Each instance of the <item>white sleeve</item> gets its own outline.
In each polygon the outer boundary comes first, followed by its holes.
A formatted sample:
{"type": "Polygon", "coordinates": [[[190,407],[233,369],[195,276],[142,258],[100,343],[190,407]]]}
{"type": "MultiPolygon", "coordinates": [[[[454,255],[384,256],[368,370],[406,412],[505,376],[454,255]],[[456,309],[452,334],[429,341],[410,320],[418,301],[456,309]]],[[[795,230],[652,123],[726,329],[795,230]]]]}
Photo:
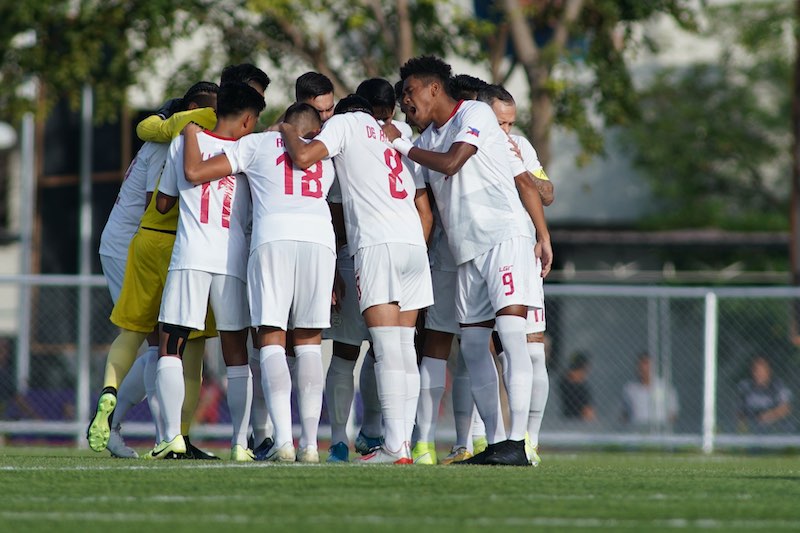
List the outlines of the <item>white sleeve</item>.
{"type": "Polygon", "coordinates": [[[148,193],[154,191],[165,166],[168,157],[170,145],[151,143],[147,143],[142,149],[148,148],[144,163],[145,181],[145,189],[148,193]]]}
{"type": "Polygon", "coordinates": [[[231,174],[246,173],[256,156],[260,144],[261,134],[250,134],[241,138],[231,145],[224,146],[223,151],[227,158],[231,167],[231,174]]]}
{"type": "Polygon", "coordinates": [[[534,173],[543,167],[538,159],[538,155],[535,149],[526,137],[519,135],[515,135],[511,137],[517,144],[520,150],[525,167],[529,172],[534,173]]]}
{"type": "Polygon", "coordinates": [[[328,153],[328,158],[332,158],[340,153],[344,147],[347,135],[347,120],[346,113],[342,115],[336,115],[330,118],[323,126],[321,132],[313,139],[323,143],[327,149],[328,153]]]}
{"type": "Polygon", "coordinates": [[[497,124],[497,119],[492,110],[489,106],[481,102],[477,102],[463,110],[460,120],[461,127],[453,140],[453,144],[459,142],[463,142],[474,146],[479,149],[487,137],[488,133],[490,127],[499,127],[497,124]]]}
{"type": "Polygon", "coordinates": [[[528,172],[528,170],[524,164],[523,160],[516,153],[513,148],[512,141],[510,137],[506,136],[507,148],[508,148],[507,152],[512,173],[512,176],[516,176],[528,172]]]}
{"type": "Polygon", "coordinates": [[[184,179],[183,142],[182,136],[178,136],[171,142],[167,159],[158,187],[159,192],[169,196],[175,197],[179,197],[178,183],[179,179],[184,179]]]}

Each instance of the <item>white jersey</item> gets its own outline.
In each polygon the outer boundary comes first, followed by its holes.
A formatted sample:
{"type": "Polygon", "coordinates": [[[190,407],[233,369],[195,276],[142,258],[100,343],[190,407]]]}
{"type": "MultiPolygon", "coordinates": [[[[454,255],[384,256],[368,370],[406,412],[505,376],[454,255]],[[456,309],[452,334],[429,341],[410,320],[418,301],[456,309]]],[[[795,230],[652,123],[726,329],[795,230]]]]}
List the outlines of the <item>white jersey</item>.
{"type": "MultiPolygon", "coordinates": [[[[392,119],[391,124],[395,126],[399,130],[401,137],[411,141],[413,136],[413,131],[410,125],[405,122],[400,120],[392,119]]],[[[382,121],[377,122],[382,125],[386,122],[382,121]]]]}
{"type": "Polygon", "coordinates": [[[508,137],[499,127],[496,116],[487,104],[475,101],[461,101],[455,108],[452,116],[440,129],[431,124],[416,142],[421,149],[446,153],[455,142],[465,142],[476,147],[478,152],[468,159],[456,175],[450,176],[428,169],[429,182],[439,209],[450,247],[457,264],[462,264],[484,253],[498,244],[517,236],[532,237],[531,224],[514,185],[513,176],[526,172],[519,159],[510,157],[508,137]]]}
{"type": "Polygon", "coordinates": [[[509,136],[517,145],[520,151],[525,169],[537,178],[548,180],[548,176],[544,173],[542,165],[538,158],[538,155],[535,149],[527,138],[521,135],[513,134],[509,134],[509,136]]]}
{"type": "Polygon", "coordinates": [[[114,205],[101,235],[99,254],[125,260],[127,258],[130,241],[137,230],[142,216],[145,210],[146,193],[153,191],[166,161],[169,145],[151,142],[147,142],[140,149],[128,168],[114,205]]]}
{"type": "Polygon", "coordinates": [[[417,189],[426,187],[417,172],[415,164],[386,143],[386,138],[379,124],[371,115],[361,112],[350,112],[334,116],[326,122],[316,139],[324,144],[335,164],[337,176],[341,190],[349,253],[354,254],[361,248],[386,243],[402,243],[425,246],[421,223],[414,201],[417,189]]]}
{"type": "Polygon", "coordinates": [[[320,161],[305,171],[297,168],[286,151],[280,132],[265,132],[245,136],[234,144],[225,147],[224,151],[234,173],[241,172],[246,174],[250,185],[253,207],[253,231],[251,239],[251,251],[268,242],[284,240],[311,242],[321,244],[336,252],[335,237],[331,221],[330,209],[326,200],[334,178],[334,168],[331,160],[320,161]]]}
{"type": "MultiPolygon", "coordinates": [[[[186,180],[183,167],[183,137],[179,136],[171,142],[169,159],[159,185],[159,191],[170,196],[180,196],[178,226],[169,270],[188,269],[233,276],[246,282],[247,250],[246,230],[250,221],[250,194],[247,181],[243,175],[232,175],[198,185],[193,185],[186,180]]],[[[208,130],[197,134],[200,150],[204,160],[222,153],[224,147],[235,143],[233,139],[220,137],[208,130]]]]}

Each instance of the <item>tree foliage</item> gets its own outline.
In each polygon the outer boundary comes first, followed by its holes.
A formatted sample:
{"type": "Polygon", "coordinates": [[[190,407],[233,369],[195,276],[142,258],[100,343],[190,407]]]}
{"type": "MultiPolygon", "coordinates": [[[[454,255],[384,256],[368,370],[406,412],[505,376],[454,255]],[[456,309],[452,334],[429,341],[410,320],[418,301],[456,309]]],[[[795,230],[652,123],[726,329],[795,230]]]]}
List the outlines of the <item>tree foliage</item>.
{"type": "Polygon", "coordinates": [[[791,139],[789,126],[792,70],[789,50],[794,22],[791,2],[742,3],[708,10],[707,35],[718,40],[726,51],[720,62],[697,64],[681,69],[673,68],[662,70],[640,94],[641,117],[624,132],[635,163],[650,180],[656,192],[668,203],[669,216],[661,222],[674,226],[715,226],[747,229],[751,227],[785,229],[788,222],[791,139]]]}
{"type": "Polygon", "coordinates": [[[10,119],[37,106],[20,88],[32,82],[38,84],[47,110],[54,101],[64,97],[77,106],[81,89],[86,82],[94,86],[97,118],[102,119],[115,116],[127,90],[151,65],[156,53],[170,46],[174,39],[188,32],[203,20],[195,15],[204,12],[202,0],[27,0],[23,2],[4,2],[0,8],[0,116],[10,119]]]}

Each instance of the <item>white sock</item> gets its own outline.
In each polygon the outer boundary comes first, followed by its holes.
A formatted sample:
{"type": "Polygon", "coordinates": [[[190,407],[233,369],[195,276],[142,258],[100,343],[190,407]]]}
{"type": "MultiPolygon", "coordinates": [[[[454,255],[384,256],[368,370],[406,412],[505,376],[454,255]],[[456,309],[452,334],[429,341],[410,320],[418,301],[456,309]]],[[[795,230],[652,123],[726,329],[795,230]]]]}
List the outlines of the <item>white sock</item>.
{"type": "Polygon", "coordinates": [[[147,351],[137,358],[128,373],[123,380],[117,394],[117,404],[113,414],[113,425],[118,426],[121,424],[130,408],[144,400],[146,396],[144,380],[144,374],[147,361],[147,351]]]}
{"type": "Polygon", "coordinates": [[[318,430],[321,413],[324,385],[323,366],[321,358],[321,345],[297,345],[294,347],[296,363],[295,371],[297,388],[298,406],[302,429],[299,444],[302,449],[308,446],[318,447],[318,430]]]}
{"type": "Polygon", "coordinates": [[[467,327],[462,329],[461,340],[461,351],[470,376],[471,388],[475,403],[486,428],[487,439],[490,444],[496,443],[506,439],[500,408],[498,375],[489,348],[489,342],[492,330],[485,327],[467,327]]]}
{"type": "Polygon", "coordinates": [[[375,356],[375,370],[378,392],[384,423],[384,441],[386,449],[393,452],[401,449],[406,439],[406,422],[405,411],[408,392],[406,374],[401,345],[401,327],[392,327],[382,326],[369,328],[372,339],[372,344],[375,356]]]}
{"type": "Polygon", "coordinates": [[[326,378],[326,394],[327,410],[331,427],[331,445],[341,442],[348,443],[347,424],[351,410],[354,396],[354,370],[356,362],[338,357],[333,354],[326,378]]]}
{"type": "Polygon", "coordinates": [[[416,420],[417,410],[420,393],[420,375],[419,368],[417,364],[417,355],[414,344],[415,328],[411,327],[400,327],[401,340],[400,344],[406,376],[405,422],[405,441],[411,442],[416,420]]]}
{"type": "Polygon", "coordinates": [[[146,359],[144,378],[145,388],[148,405],[155,428],[156,436],[156,445],[165,439],[164,428],[158,396],[156,384],[157,368],[159,358],[158,351],[158,346],[150,346],[142,357],[146,359]]]}
{"type": "Polygon", "coordinates": [[[528,421],[528,431],[531,442],[534,446],[538,445],[539,439],[539,433],[549,392],[549,381],[546,363],[544,343],[538,342],[533,343],[527,343],[528,353],[532,361],[533,375],[533,389],[531,395],[531,400],[528,421]]]}
{"type": "Polygon", "coordinates": [[[417,409],[416,421],[419,441],[424,442],[434,442],[441,400],[445,389],[447,360],[423,356],[419,367],[420,383],[419,401],[417,409]]]}
{"type": "Polygon", "coordinates": [[[374,351],[370,348],[370,352],[364,357],[359,378],[359,388],[362,401],[363,411],[361,431],[366,437],[378,437],[382,435],[382,414],[380,402],[378,395],[378,389],[375,368],[375,364],[374,351]]]}
{"type": "Polygon", "coordinates": [[[483,420],[473,400],[473,407],[471,419],[471,434],[473,440],[481,437],[486,438],[486,428],[483,420]]]}
{"type": "Polygon", "coordinates": [[[468,447],[473,416],[474,404],[469,376],[466,366],[459,350],[457,353],[457,358],[452,386],[452,403],[453,407],[456,436],[456,447],[468,447]]]}
{"type": "Polygon", "coordinates": [[[185,394],[185,390],[182,359],[175,357],[168,356],[159,358],[157,365],[156,387],[164,428],[164,440],[170,441],[181,434],[181,415],[185,394]]]}
{"type": "Polygon", "coordinates": [[[274,442],[279,447],[288,444],[293,444],[292,431],[291,394],[292,386],[290,373],[286,361],[285,349],[279,345],[270,345],[261,348],[259,352],[261,371],[261,383],[274,427],[274,442]]]}
{"type": "Polygon", "coordinates": [[[501,315],[496,318],[496,328],[504,348],[505,360],[507,364],[507,376],[506,385],[508,394],[511,425],[508,438],[515,441],[523,440],[527,431],[529,410],[530,410],[533,375],[531,359],[527,351],[525,330],[526,324],[526,318],[512,315],[501,315]]]}
{"type": "Polygon", "coordinates": [[[258,446],[267,438],[273,436],[273,429],[262,387],[260,362],[257,350],[253,350],[254,354],[248,360],[252,376],[252,385],[253,395],[250,416],[250,422],[253,432],[254,446],[258,446]]]}
{"type": "Polygon", "coordinates": [[[227,400],[233,428],[231,446],[239,445],[247,449],[248,420],[253,396],[253,384],[249,365],[240,365],[238,366],[228,366],[226,370],[227,376],[227,400]]]}

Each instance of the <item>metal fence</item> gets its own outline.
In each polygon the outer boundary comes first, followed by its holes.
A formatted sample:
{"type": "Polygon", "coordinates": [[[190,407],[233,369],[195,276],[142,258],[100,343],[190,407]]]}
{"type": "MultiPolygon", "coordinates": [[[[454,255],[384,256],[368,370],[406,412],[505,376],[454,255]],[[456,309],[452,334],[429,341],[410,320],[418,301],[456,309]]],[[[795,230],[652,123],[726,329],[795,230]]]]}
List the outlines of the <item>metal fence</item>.
{"type": "MultiPolygon", "coordinates": [[[[800,290],[792,288],[681,288],[547,284],[546,288],[547,342],[550,394],[540,440],[543,446],[655,446],[671,449],[700,448],[708,452],[716,448],[800,447],[800,418],[796,397],[800,387],[800,355],[795,324],[800,323],[800,290]],[[573,398],[576,387],[584,393],[573,398]]],[[[117,331],[108,319],[112,305],[101,276],[0,276],[0,435],[10,439],[47,436],[73,439],[81,446],[96,394],[100,389],[107,350],[117,331]]],[[[130,413],[125,432],[144,435],[151,434],[148,411],[144,404],[130,413]]],[[[227,435],[227,408],[222,395],[220,424],[200,424],[196,429],[200,436],[227,435]]],[[[438,436],[443,443],[453,437],[450,401],[446,394],[438,436]]],[[[214,344],[209,345],[208,364],[211,374],[223,378],[224,370],[214,344]]]]}

